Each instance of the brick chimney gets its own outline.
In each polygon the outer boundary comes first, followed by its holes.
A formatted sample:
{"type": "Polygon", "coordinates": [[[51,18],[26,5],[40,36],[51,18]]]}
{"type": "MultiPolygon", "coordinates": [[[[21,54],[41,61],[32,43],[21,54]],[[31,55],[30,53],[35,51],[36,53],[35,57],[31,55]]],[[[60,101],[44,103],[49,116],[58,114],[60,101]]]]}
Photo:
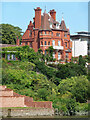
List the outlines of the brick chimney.
{"type": "Polygon", "coordinates": [[[33,28],[34,25],[33,24],[31,20],[28,26],[28,30],[31,30],[29,29],[33,28]]]}
{"type": "Polygon", "coordinates": [[[53,8],[53,10],[50,10],[50,14],[53,19],[56,20],[56,12],[53,8]]]}
{"type": "Polygon", "coordinates": [[[18,45],[19,47],[20,43],[20,42],[18,37],[17,35],[16,45],[18,45]]]}
{"type": "Polygon", "coordinates": [[[35,28],[36,28],[40,29],[41,23],[41,10],[43,10],[39,7],[38,6],[35,10],[34,8],[35,12],[35,28]]]}

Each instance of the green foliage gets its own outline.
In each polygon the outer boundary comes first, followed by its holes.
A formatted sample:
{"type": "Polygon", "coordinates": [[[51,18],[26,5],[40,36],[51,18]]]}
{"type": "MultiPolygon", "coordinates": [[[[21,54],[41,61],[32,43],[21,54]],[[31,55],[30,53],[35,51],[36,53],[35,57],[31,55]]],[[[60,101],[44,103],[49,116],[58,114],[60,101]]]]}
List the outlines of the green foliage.
{"type": "Polygon", "coordinates": [[[90,111],[90,108],[88,103],[77,103],[76,110],[76,111],[80,112],[78,111],[87,111],[85,112],[90,111]]]}
{"type": "Polygon", "coordinates": [[[85,66],[82,66],[77,64],[71,63],[66,63],[68,64],[63,65],[65,64],[59,64],[57,65],[58,71],[56,73],[56,77],[63,79],[73,77],[71,76],[75,76],[86,75],[87,73],[87,68],[86,70],[85,66]]]}
{"type": "Polygon", "coordinates": [[[86,102],[90,94],[88,87],[90,86],[90,82],[88,81],[89,77],[89,74],[87,77],[86,67],[85,69],[84,63],[82,64],[81,60],[76,64],[72,63],[62,64],[54,65],[56,64],[51,64],[47,65],[45,64],[45,60],[50,61],[51,57],[49,60],[48,57],[50,54],[47,50],[48,54],[46,56],[42,54],[42,52],[39,48],[39,50],[36,54],[33,49],[28,47],[29,46],[25,46],[23,47],[13,47],[3,48],[3,54],[8,54],[7,51],[11,51],[10,55],[11,53],[12,55],[13,51],[17,51],[13,54],[17,55],[18,61],[9,61],[5,59],[1,60],[3,61],[2,64],[3,68],[2,71],[3,75],[2,80],[3,78],[3,84],[8,86],[8,87],[12,89],[16,92],[20,94],[32,97],[37,101],[51,101],[53,102],[53,106],[54,108],[58,108],[59,111],[63,113],[63,115],[74,115],[76,111],[80,109],[87,110],[87,106],[85,102],[86,102]],[[83,107],[81,109],[81,105],[82,103],[83,107]],[[78,105],[79,107],[79,108],[77,107],[78,105]]]}
{"type": "Polygon", "coordinates": [[[65,79],[62,80],[59,85],[58,88],[61,95],[67,94],[67,92],[70,92],[71,94],[71,98],[74,98],[75,97],[77,102],[81,102],[82,103],[87,101],[88,95],[88,86],[89,82],[86,76],[81,76],[77,77],[73,77],[65,79]]]}
{"type": "Polygon", "coordinates": [[[21,42],[22,34],[21,36],[22,30],[18,27],[16,27],[12,25],[8,24],[0,24],[0,28],[1,28],[0,34],[2,37],[2,43],[5,44],[16,44],[16,43],[17,35],[20,40],[21,42]]]}
{"type": "Polygon", "coordinates": [[[36,66],[36,71],[39,71],[48,77],[49,79],[53,77],[54,75],[55,77],[56,69],[49,67],[44,64],[44,62],[36,61],[34,61],[34,62],[36,66]]]}
{"type": "Polygon", "coordinates": [[[47,97],[49,94],[48,90],[45,88],[41,88],[43,89],[39,89],[38,92],[38,97],[44,99],[42,100],[47,100],[47,97]]]}
{"type": "Polygon", "coordinates": [[[66,102],[66,108],[67,108],[70,115],[70,116],[75,115],[76,107],[76,103],[75,99],[67,99],[66,102]]]}
{"type": "Polygon", "coordinates": [[[32,62],[38,59],[39,59],[39,55],[38,57],[36,51],[35,53],[33,49],[28,46],[24,46],[22,47],[10,47],[2,48],[3,52],[4,55],[4,53],[7,54],[15,54],[18,59],[18,60],[23,61],[28,61],[32,62]],[[11,51],[9,53],[6,51],[11,51]],[[14,51],[15,51],[15,52],[14,53],[14,51]]]}
{"type": "Polygon", "coordinates": [[[80,55],[79,58],[79,63],[77,64],[84,66],[85,66],[86,62],[84,58],[80,55]]]}
{"type": "Polygon", "coordinates": [[[50,46],[47,50],[46,48],[47,53],[46,58],[47,61],[55,61],[53,58],[53,53],[54,51],[53,46],[50,46]]]}

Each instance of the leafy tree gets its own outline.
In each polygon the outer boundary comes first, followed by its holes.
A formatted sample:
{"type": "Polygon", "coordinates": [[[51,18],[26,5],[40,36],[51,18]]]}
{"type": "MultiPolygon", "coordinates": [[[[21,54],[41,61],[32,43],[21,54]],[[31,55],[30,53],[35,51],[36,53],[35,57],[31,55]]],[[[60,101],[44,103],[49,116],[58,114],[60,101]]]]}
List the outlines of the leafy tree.
{"type": "Polygon", "coordinates": [[[87,68],[86,70],[85,66],[81,65],[79,65],[76,63],[77,64],[72,63],[68,63],[64,65],[63,64],[59,64],[57,65],[58,71],[56,73],[56,77],[63,79],[72,77],[73,76],[87,75],[87,68]]]}
{"type": "Polygon", "coordinates": [[[44,100],[47,100],[47,96],[49,95],[49,91],[47,89],[43,88],[41,89],[39,89],[38,92],[38,96],[44,100]]]}
{"type": "Polygon", "coordinates": [[[80,103],[85,102],[86,102],[88,97],[88,86],[89,82],[86,76],[79,76],[77,77],[73,77],[65,79],[63,79],[60,83],[58,87],[58,89],[61,95],[67,94],[67,92],[70,92],[71,94],[71,98],[74,98],[75,97],[77,102],[82,102],[80,103]]]}
{"type": "Polygon", "coordinates": [[[14,25],[8,24],[0,24],[0,29],[1,27],[0,34],[1,38],[2,36],[2,43],[5,44],[16,44],[16,43],[17,35],[20,40],[21,42],[22,34],[23,33],[21,29],[21,28],[13,26],[14,25]]]}
{"type": "Polygon", "coordinates": [[[84,58],[83,58],[81,54],[79,57],[79,63],[77,64],[85,66],[86,62],[84,58]]]}
{"type": "Polygon", "coordinates": [[[81,76],[77,78],[75,84],[74,84],[71,92],[72,92],[73,97],[75,97],[77,102],[78,102],[82,103],[87,101],[88,97],[88,92],[89,92],[90,95],[90,92],[88,90],[89,81],[88,80],[86,76],[81,76]]]}

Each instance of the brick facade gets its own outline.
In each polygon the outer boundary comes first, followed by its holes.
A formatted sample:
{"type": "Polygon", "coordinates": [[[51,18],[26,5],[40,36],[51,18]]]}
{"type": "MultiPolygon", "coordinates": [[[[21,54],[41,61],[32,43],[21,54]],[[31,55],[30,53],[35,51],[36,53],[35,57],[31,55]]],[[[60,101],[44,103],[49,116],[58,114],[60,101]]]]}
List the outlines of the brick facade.
{"type": "Polygon", "coordinates": [[[7,86],[0,86],[0,103],[1,101],[0,107],[28,107],[43,108],[52,108],[52,102],[50,101],[43,101],[39,102],[33,101],[33,99],[34,98],[23,95],[21,95],[17,93],[13,92],[14,91],[5,87],[7,86]]]}
{"type": "Polygon", "coordinates": [[[33,24],[31,20],[29,25],[27,29],[23,35],[22,38],[22,46],[28,45],[29,46],[35,50],[36,53],[40,47],[41,48],[43,52],[43,54],[46,54],[46,49],[51,46],[53,46],[54,50],[53,57],[57,58],[56,59],[56,61],[59,61],[61,58],[64,62],[67,59],[68,62],[70,62],[72,55],[72,42],[70,40],[70,34],[69,29],[66,28],[65,22],[63,18],[62,19],[61,23],[60,24],[57,20],[56,22],[56,11],[53,9],[52,11],[51,9],[49,13],[46,13],[46,9],[45,11],[42,16],[41,13],[41,8],[39,7],[38,6],[35,10],[34,8],[35,12],[35,17],[33,19],[33,24]]]}

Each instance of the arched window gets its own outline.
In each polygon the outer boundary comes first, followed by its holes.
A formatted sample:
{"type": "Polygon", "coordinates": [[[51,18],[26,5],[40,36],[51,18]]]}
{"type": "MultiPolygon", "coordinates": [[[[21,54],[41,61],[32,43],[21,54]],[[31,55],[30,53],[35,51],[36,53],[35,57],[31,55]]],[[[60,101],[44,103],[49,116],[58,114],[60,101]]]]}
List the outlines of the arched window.
{"type": "Polygon", "coordinates": [[[41,45],[43,45],[43,41],[41,41],[41,45]]]}
{"type": "Polygon", "coordinates": [[[47,42],[45,40],[45,45],[47,45],[47,42]]]}
{"type": "Polygon", "coordinates": [[[50,45],[50,41],[49,40],[48,45],[50,45]]]}

